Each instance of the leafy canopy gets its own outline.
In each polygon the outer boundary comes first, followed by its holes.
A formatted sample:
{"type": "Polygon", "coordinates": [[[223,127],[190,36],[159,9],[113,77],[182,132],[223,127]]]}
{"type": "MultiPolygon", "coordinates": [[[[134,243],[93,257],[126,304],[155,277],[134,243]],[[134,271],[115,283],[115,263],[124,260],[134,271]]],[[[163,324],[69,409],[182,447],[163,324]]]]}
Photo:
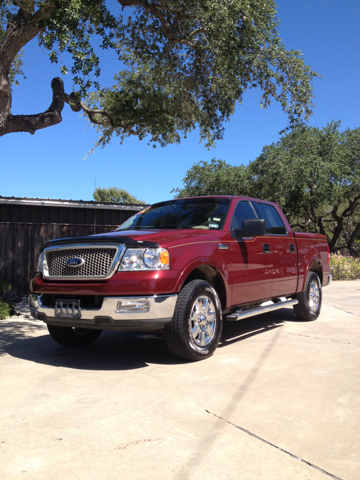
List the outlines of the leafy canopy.
{"type": "Polygon", "coordinates": [[[355,239],[360,233],[360,128],[350,129],[340,132],[340,122],[333,121],[323,128],[298,127],[282,137],[277,143],[264,147],[261,155],[247,166],[232,166],[221,160],[213,159],[210,163],[201,161],[188,170],[183,181],[183,188],[174,190],[179,197],[216,194],[239,195],[265,199],[279,204],[293,227],[301,230],[319,232],[328,236],[331,249],[340,248],[343,241],[352,253],[355,239]]]}
{"type": "Polygon", "coordinates": [[[181,189],[173,189],[172,192],[175,193],[177,198],[181,198],[195,196],[218,195],[233,195],[246,196],[250,195],[250,178],[248,170],[244,165],[237,166],[233,166],[220,159],[213,158],[210,163],[203,161],[194,164],[186,173],[183,183],[184,187],[181,189]]]}
{"type": "Polygon", "coordinates": [[[253,180],[255,193],[263,195],[267,199],[279,202],[285,213],[289,215],[313,218],[323,214],[323,209],[328,210],[344,201],[356,199],[360,194],[360,129],[347,130],[343,132],[339,131],[340,123],[333,121],[322,129],[316,128],[300,128],[282,137],[280,141],[264,148],[260,156],[253,162],[248,167],[253,180]]]}
{"type": "MultiPolygon", "coordinates": [[[[99,145],[105,146],[115,134],[122,141],[131,134],[161,145],[179,141],[198,125],[201,139],[209,146],[223,137],[223,125],[234,111],[237,102],[241,103],[244,93],[251,88],[259,87],[261,91],[261,106],[268,107],[273,99],[279,102],[288,116],[290,127],[307,120],[311,112],[312,80],[317,74],[305,65],[300,51],[286,51],[277,32],[276,4],[271,0],[117,0],[123,11],[116,17],[113,3],[99,0],[5,0],[0,10],[0,30],[4,34],[9,18],[12,22],[22,10],[22,21],[36,29],[40,46],[48,51],[51,62],[62,62],[63,54],[67,52],[66,63],[61,64],[61,72],[72,74],[76,95],[69,103],[83,109],[89,120],[99,131],[99,145]],[[96,37],[100,38],[100,49],[113,48],[120,60],[112,88],[103,88],[96,82],[100,72],[99,49],[95,49],[96,37]]],[[[13,62],[13,72],[19,72],[13,62]]]]}
{"type": "Polygon", "coordinates": [[[97,187],[93,194],[93,199],[99,202],[116,203],[139,204],[145,205],[147,203],[143,200],[140,200],[133,196],[128,192],[126,190],[115,187],[107,188],[101,188],[97,187]]]}

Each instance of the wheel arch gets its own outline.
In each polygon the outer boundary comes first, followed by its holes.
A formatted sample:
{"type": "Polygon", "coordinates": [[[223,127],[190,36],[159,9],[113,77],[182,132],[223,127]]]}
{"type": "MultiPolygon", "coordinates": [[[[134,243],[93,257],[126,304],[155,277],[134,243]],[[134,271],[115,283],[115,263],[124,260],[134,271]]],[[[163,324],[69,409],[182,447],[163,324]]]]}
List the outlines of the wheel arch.
{"type": "Polygon", "coordinates": [[[309,272],[315,272],[318,276],[320,280],[321,285],[323,285],[323,278],[324,276],[323,271],[323,267],[321,263],[321,262],[317,256],[314,256],[309,262],[305,271],[306,272],[301,275],[298,289],[298,293],[303,292],[305,288],[306,284],[306,282],[309,272]]]}
{"type": "Polygon", "coordinates": [[[218,294],[220,299],[221,304],[223,311],[226,307],[227,303],[228,294],[225,282],[219,270],[212,266],[208,264],[203,264],[195,267],[189,272],[182,283],[181,288],[182,288],[193,280],[199,279],[200,280],[204,280],[214,287],[218,294]]]}
{"type": "Polygon", "coordinates": [[[323,269],[321,264],[316,258],[311,264],[308,270],[307,274],[310,272],[315,272],[318,276],[322,286],[323,282],[323,269]]]}

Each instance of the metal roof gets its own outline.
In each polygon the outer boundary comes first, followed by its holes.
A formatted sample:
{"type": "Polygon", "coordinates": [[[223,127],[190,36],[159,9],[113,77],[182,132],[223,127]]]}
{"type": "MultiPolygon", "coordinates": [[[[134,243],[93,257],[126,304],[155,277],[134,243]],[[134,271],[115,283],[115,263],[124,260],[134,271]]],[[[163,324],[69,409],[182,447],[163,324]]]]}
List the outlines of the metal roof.
{"type": "Polygon", "coordinates": [[[144,205],[134,204],[128,204],[104,202],[77,200],[48,199],[50,198],[42,199],[36,198],[4,197],[0,196],[0,205],[5,204],[31,206],[29,205],[38,206],[65,207],[71,208],[100,209],[106,209],[138,211],[144,208],[144,205]]]}

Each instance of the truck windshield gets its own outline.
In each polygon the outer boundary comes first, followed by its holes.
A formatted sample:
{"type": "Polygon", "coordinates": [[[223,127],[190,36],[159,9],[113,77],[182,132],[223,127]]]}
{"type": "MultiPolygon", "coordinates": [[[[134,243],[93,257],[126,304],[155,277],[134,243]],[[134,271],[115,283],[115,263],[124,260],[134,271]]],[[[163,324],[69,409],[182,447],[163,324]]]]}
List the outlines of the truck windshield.
{"type": "Polygon", "coordinates": [[[231,198],[195,198],[191,199],[181,199],[168,201],[156,204],[140,212],[129,219],[116,230],[118,231],[144,229],[179,229],[183,228],[215,230],[219,230],[223,229],[231,200],[231,198]]]}

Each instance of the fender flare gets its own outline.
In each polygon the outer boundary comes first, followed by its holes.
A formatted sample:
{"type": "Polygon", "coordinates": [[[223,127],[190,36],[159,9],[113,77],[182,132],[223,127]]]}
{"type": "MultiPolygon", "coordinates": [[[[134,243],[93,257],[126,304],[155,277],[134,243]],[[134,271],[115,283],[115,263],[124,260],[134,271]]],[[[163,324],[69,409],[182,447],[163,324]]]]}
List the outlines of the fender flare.
{"type": "Polygon", "coordinates": [[[179,292],[183,287],[186,280],[193,271],[197,268],[207,266],[212,268],[220,275],[221,281],[224,287],[225,299],[225,305],[230,297],[229,285],[228,281],[229,275],[228,268],[225,262],[223,265],[222,265],[210,258],[206,257],[202,257],[188,263],[179,276],[176,285],[176,291],[179,292]]]}

